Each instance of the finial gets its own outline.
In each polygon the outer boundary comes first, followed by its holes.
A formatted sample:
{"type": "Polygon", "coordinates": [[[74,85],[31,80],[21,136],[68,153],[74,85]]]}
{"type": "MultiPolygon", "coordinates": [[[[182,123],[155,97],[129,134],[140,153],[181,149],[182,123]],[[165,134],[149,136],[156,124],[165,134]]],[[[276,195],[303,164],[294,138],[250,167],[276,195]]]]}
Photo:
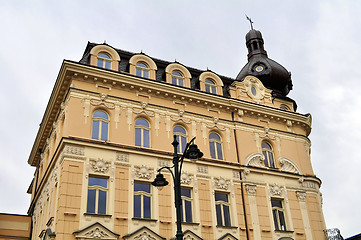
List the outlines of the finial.
{"type": "Polygon", "coordinates": [[[249,20],[250,21],[251,29],[252,31],[253,29],[253,20],[252,22],[251,18],[249,18],[245,13],[245,15],[248,21],[249,20]]]}
{"type": "Polygon", "coordinates": [[[104,44],[106,44],[106,40],[104,40],[104,44]]]}

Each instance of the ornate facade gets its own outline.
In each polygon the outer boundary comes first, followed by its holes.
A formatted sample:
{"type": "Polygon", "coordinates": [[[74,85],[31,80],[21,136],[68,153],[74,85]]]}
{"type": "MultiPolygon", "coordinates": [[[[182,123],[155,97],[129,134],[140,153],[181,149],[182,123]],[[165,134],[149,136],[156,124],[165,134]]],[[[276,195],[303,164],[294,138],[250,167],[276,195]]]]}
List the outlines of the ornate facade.
{"type": "Polygon", "coordinates": [[[150,185],[160,167],[172,165],[172,142],[174,133],[180,142],[179,153],[193,136],[204,157],[196,160],[185,160],[181,177],[184,239],[298,239],[316,240],[323,239],[325,226],[322,211],[322,197],[319,190],[321,182],[313,172],[310,159],[310,147],[311,115],[296,112],[297,104],[286,95],[293,88],[289,72],[269,57],[263,47],[263,39],[259,31],[251,30],[246,37],[246,43],[249,51],[247,64],[235,79],[219,75],[209,70],[203,71],[185,66],[177,62],[168,62],[150,57],[142,53],[138,54],[116,49],[106,44],[89,43],[80,62],[64,61],[62,65],[29,158],[28,163],[36,168],[34,178],[29,191],[32,195],[29,213],[32,217],[32,239],[149,239],[156,240],[173,238],[176,230],[173,192],[171,176],[163,171],[171,184],[160,190],[150,185]]]}

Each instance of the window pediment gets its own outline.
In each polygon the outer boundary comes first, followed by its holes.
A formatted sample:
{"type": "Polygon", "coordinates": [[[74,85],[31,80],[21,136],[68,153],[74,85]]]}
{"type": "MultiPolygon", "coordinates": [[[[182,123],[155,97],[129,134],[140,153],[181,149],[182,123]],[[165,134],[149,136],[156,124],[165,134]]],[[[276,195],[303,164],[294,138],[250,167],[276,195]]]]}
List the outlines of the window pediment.
{"type": "Polygon", "coordinates": [[[81,230],[77,231],[73,233],[76,239],[82,240],[95,239],[96,239],[117,240],[119,236],[120,235],[113,232],[98,222],[95,223],[81,230]]]}
{"type": "Polygon", "coordinates": [[[143,227],[137,230],[132,233],[123,236],[123,239],[132,240],[164,240],[167,238],[162,237],[147,227],[143,226],[143,227]]]}

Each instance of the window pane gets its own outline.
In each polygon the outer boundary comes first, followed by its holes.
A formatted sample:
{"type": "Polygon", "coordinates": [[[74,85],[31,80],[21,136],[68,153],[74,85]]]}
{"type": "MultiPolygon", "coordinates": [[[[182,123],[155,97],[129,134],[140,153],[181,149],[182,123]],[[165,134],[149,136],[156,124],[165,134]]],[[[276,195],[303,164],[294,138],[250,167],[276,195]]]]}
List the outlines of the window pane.
{"type": "Polygon", "coordinates": [[[141,77],[142,70],[138,68],[136,70],[136,76],[140,76],[141,77]]]}
{"type": "Polygon", "coordinates": [[[105,61],[105,68],[107,69],[111,69],[111,62],[107,61],[105,61]]]}
{"type": "Polygon", "coordinates": [[[222,220],[222,218],[221,205],[216,205],[216,209],[217,223],[218,226],[222,226],[223,225],[222,220]]]}
{"type": "Polygon", "coordinates": [[[207,80],[206,78],[205,83],[211,85],[215,85],[215,84],[212,80],[208,79],[207,80]]]}
{"type": "Polygon", "coordinates": [[[143,133],[144,137],[143,135],[144,139],[143,138],[144,144],[143,142],[144,146],[145,147],[150,147],[150,146],[149,142],[150,143],[149,139],[150,141],[149,136],[149,130],[143,129],[143,133]]]}
{"type": "Polygon", "coordinates": [[[218,159],[223,160],[222,145],[220,143],[216,143],[217,147],[217,155],[218,159]]]}
{"type": "Polygon", "coordinates": [[[138,62],[136,65],[136,66],[144,68],[148,68],[148,67],[145,63],[141,62],[138,62]]]}
{"type": "Polygon", "coordinates": [[[221,141],[221,140],[220,136],[216,133],[215,132],[211,132],[209,136],[210,139],[215,139],[213,140],[221,141]]]}
{"type": "Polygon", "coordinates": [[[205,87],[205,91],[209,93],[210,93],[210,86],[206,85],[205,87]]]}
{"type": "Polygon", "coordinates": [[[148,121],[142,118],[138,118],[135,122],[135,125],[138,126],[142,126],[149,127],[149,125],[148,121]]]}
{"type": "Polygon", "coordinates": [[[135,128],[135,146],[141,146],[141,128],[135,128]]]}
{"type": "Polygon", "coordinates": [[[272,168],[276,167],[274,165],[273,155],[272,152],[268,152],[268,158],[270,166],[270,167],[274,167],[272,168]]]}
{"type": "Polygon", "coordinates": [[[229,206],[227,206],[223,205],[224,217],[224,225],[227,226],[231,226],[230,219],[230,217],[229,206]]]}
{"type": "Polygon", "coordinates": [[[211,89],[212,89],[211,93],[217,93],[216,88],[217,87],[212,86],[211,89]]]}
{"type": "Polygon", "coordinates": [[[135,182],[134,185],[134,191],[143,191],[149,193],[150,193],[150,184],[135,182]]]}
{"type": "Polygon", "coordinates": [[[272,150],[271,146],[266,142],[262,142],[262,148],[268,149],[272,150]]]}
{"type": "Polygon", "coordinates": [[[227,194],[221,193],[215,193],[215,201],[222,201],[228,203],[228,198],[227,194]]]}
{"type": "Polygon", "coordinates": [[[108,139],[108,123],[106,122],[102,122],[102,129],[101,136],[101,140],[107,141],[108,139]]]}
{"type": "Polygon", "coordinates": [[[192,211],[191,202],[189,201],[185,201],[185,210],[186,218],[186,222],[192,222],[192,211]]]}
{"type": "Polygon", "coordinates": [[[150,218],[151,216],[151,210],[150,199],[151,201],[150,197],[144,196],[143,195],[144,213],[144,218],[150,218]]]}
{"type": "Polygon", "coordinates": [[[186,138],[182,136],[181,139],[181,145],[182,147],[181,152],[183,153],[185,149],[187,142],[186,138]]]}
{"type": "Polygon", "coordinates": [[[179,84],[177,85],[181,86],[184,86],[184,80],[182,79],[178,79],[179,84]]]}
{"type": "Polygon", "coordinates": [[[149,72],[144,70],[143,73],[143,77],[145,78],[149,78],[149,72]]]}
{"type": "Polygon", "coordinates": [[[275,228],[275,230],[280,230],[279,227],[277,217],[277,210],[274,209],[273,212],[273,216],[275,228]]]}
{"type": "Polygon", "coordinates": [[[89,176],[89,181],[88,186],[100,186],[106,188],[107,188],[107,180],[106,178],[90,177],[89,176]]]}
{"type": "Polygon", "coordinates": [[[104,60],[98,59],[97,62],[97,66],[99,67],[103,67],[103,64],[104,60]]]}
{"type": "Polygon", "coordinates": [[[211,158],[216,158],[215,151],[215,143],[213,142],[208,143],[210,144],[210,150],[211,158]]]}
{"type": "Polygon", "coordinates": [[[175,126],[173,130],[174,133],[179,133],[186,134],[186,130],[181,126],[175,126]]]}
{"type": "Polygon", "coordinates": [[[173,85],[177,85],[177,78],[173,77],[172,78],[172,83],[173,85]]]}
{"type": "Polygon", "coordinates": [[[96,190],[88,190],[87,208],[87,213],[95,213],[95,204],[96,190]]]}
{"type": "Polygon", "coordinates": [[[108,120],[108,116],[107,113],[106,113],[103,111],[97,111],[93,113],[93,118],[102,118],[106,120],[108,120]]]}
{"type": "Polygon", "coordinates": [[[281,211],[277,212],[279,213],[279,217],[280,225],[281,230],[286,230],[286,226],[285,222],[284,213],[281,211]]]}
{"type": "Polygon", "coordinates": [[[99,139],[99,121],[97,121],[93,120],[92,133],[92,139],[99,139]]]}
{"type": "Polygon", "coordinates": [[[140,219],[141,215],[141,196],[139,195],[134,195],[134,217],[139,217],[140,219]]]}
{"type": "Polygon", "coordinates": [[[191,195],[191,190],[190,189],[182,188],[181,189],[181,196],[189,197],[190,199],[191,195]]]}
{"type": "Polygon", "coordinates": [[[98,195],[99,193],[98,206],[98,214],[106,214],[106,201],[107,195],[105,191],[101,191],[100,189],[98,195]]]}
{"type": "Polygon", "coordinates": [[[272,207],[275,207],[282,208],[282,204],[281,200],[279,200],[271,199],[271,203],[272,207]]]}
{"type": "Polygon", "coordinates": [[[108,54],[104,53],[99,53],[98,56],[99,57],[107,59],[111,59],[111,58],[108,54]]]}
{"type": "Polygon", "coordinates": [[[183,76],[179,71],[174,71],[173,70],[172,75],[180,77],[184,77],[183,76]]]}

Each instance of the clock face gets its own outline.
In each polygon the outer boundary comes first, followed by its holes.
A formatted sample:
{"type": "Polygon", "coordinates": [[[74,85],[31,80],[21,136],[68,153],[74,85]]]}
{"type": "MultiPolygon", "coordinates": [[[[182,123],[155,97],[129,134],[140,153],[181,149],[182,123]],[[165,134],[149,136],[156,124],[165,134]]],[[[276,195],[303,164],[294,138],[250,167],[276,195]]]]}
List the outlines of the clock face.
{"type": "Polygon", "coordinates": [[[262,67],[264,66],[259,65],[257,66],[256,66],[255,70],[258,72],[262,72],[264,68],[262,67]]]}

